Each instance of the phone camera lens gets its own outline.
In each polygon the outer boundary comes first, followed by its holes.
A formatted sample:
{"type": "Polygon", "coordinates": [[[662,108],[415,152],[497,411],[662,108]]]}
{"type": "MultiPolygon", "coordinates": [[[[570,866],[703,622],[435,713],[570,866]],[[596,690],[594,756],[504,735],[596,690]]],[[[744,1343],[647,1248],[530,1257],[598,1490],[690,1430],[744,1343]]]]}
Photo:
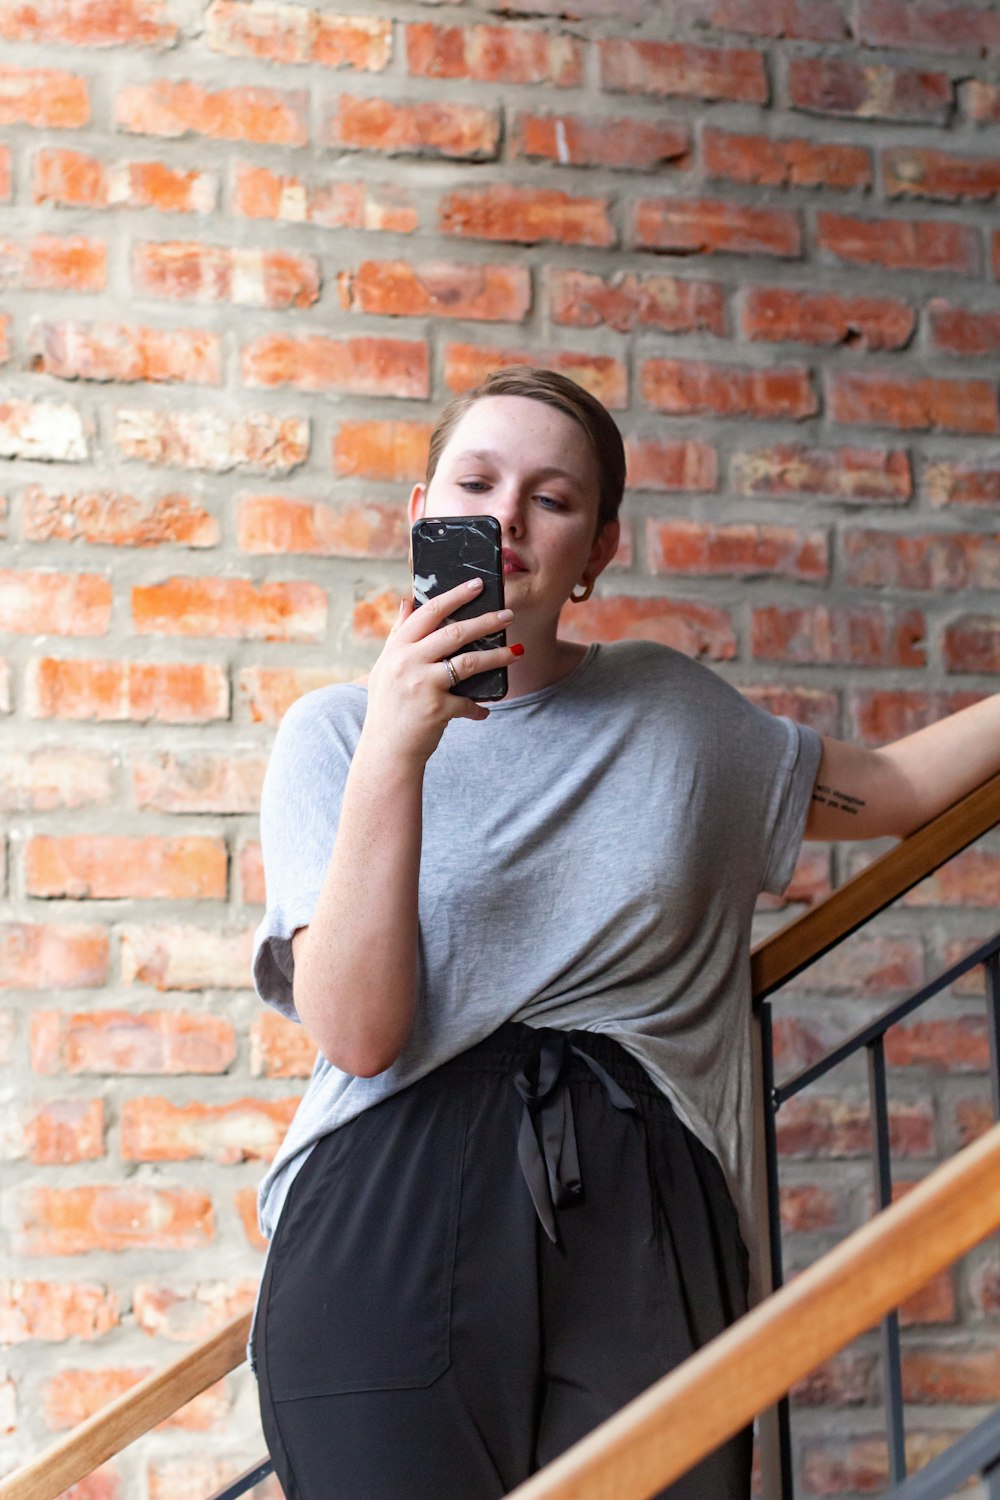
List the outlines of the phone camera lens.
{"type": "Polygon", "coordinates": [[[437,530],[437,534],[440,536],[444,536],[446,533],[446,527],[440,526],[437,530]]]}

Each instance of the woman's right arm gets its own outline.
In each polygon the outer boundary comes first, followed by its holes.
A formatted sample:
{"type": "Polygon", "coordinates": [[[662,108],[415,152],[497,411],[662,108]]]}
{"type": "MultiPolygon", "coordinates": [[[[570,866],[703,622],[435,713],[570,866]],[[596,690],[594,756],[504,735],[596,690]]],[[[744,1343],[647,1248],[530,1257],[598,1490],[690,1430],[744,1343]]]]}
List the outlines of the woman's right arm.
{"type": "MultiPolygon", "coordinates": [[[[370,676],[365,721],[344,788],[337,837],[311,924],[293,935],[294,999],[300,1020],[329,1062],[352,1075],[371,1076],[393,1065],[411,1030],[417,985],[418,903],[424,770],[451,718],[486,719],[488,710],[452,692],[444,657],[509,622],[511,611],[445,624],[447,614],[475,593],[466,584],[415,609],[407,601],[370,676]]],[[[459,678],[512,662],[515,653],[506,647],[452,658],[459,678]]]]}

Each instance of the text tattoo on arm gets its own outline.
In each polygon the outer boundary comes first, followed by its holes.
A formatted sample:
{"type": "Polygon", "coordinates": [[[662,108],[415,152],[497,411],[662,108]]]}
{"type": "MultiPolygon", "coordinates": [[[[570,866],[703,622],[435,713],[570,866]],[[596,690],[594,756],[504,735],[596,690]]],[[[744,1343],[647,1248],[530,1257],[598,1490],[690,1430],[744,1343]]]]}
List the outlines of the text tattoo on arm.
{"type": "Polygon", "coordinates": [[[816,783],[812,796],[813,801],[836,810],[856,815],[866,804],[864,799],[855,797],[824,784],[816,783]]]}

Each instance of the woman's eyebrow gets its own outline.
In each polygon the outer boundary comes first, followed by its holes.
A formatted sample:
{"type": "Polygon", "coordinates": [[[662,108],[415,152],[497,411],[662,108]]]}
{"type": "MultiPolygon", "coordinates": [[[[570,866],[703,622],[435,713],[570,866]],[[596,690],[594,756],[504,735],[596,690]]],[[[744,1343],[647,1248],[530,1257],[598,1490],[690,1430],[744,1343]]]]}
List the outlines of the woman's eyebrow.
{"type": "MultiPolygon", "coordinates": [[[[496,450],[464,450],[455,455],[454,463],[459,464],[470,460],[488,462],[496,464],[501,462],[504,455],[496,450]]],[[[582,487],[584,482],[577,473],[555,466],[543,466],[533,471],[533,477],[539,480],[556,477],[567,479],[576,485],[582,487]]]]}

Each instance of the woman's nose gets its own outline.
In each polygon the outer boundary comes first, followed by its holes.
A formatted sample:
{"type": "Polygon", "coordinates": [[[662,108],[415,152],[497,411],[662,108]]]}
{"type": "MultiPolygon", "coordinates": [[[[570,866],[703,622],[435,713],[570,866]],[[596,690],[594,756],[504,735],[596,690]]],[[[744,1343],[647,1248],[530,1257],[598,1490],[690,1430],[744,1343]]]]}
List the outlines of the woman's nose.
{"type": "Polygon", "coordinates": [[[498,493],[494,491],[493,502],[493,513],[500,524],[502,530],[505,534],[518,535],[523,529],[523,503],[519,492],[513,488],[505,488],[498,493]]]}

